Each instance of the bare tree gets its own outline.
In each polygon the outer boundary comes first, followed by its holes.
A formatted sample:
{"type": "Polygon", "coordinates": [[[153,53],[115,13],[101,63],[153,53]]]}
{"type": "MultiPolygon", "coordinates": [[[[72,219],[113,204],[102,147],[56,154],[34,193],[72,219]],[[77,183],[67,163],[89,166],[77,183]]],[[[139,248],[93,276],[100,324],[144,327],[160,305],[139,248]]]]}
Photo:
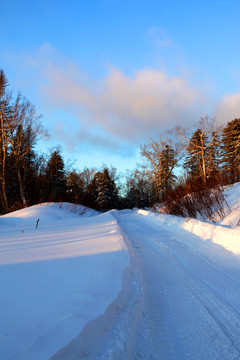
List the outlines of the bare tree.
{"type": "Polygon", "coordinates": [[[5,127],[5,123],[4,118],[5,120],[4,102],[1,102],[0,118],[0,122],[1,142],[1,194],[3,207],[3,211],[6,212],[8,211],[8,204],[6,192],[6,181],[5,176],[6,160],[8,144],[7,137],[7,132],[5,127]]]}
{"type": "Polygon", "coordinates": [[[40,116],[37,115],[36,111],[34,106],[19,93],[16,99],[14,101],[11,95],[9,98],[9,103],[11,103],[11,109],[10,113],[5,116],[4,133],[6,141],[9,145],[11,150],[14,157],[17,173],[19,183],[20,195],[23,207],[27,206],[24,190],[24,186],[21,171],[21,167],[24,166],[24,159],[27,155],[35,143],[41,138],[48,136],[48,133],[44,129],[40,121],[40,116]]]}
{"type": "Polygon", "coordinates": [[[149,166],[145,167],[150,169],[148,171],[149,175],[152,179],[156,185],[157,195],[159,201],[162,200],[162,196],[165,190],[166,172],[166,164],[167,166],[168,175],[170,179],[173,177],[173,171],[175,167],[180,159],[180,150],[179,146],[174,146],[174,150],[173,148],[173,144],[171,140],[160,136],[156,139],[150,138],[148,143],[140,146],[141,151],[141,155],[146,158],[149,166]],[[168,164],[164,163],[166,159],[165,156],[166,152],[170,150],[168,149],[173,149],[173,156],[168,160],[168,164]]]}
{"type": "Polygon", "coordinates": [[[0,70],[0,176],[1,186],[0,193],[3,213],[8,212],[8,203],[6,191],[6,183],[5,174],[6,164],[7,152],[8,148],[6,118],[9,113],[9,103],[10,97],[8,93],[6,92],[6,88],[8,85],[7,79],[3,71],[4,70],[0,70]]]}
{"type": "Polygon", "coordinates": [[[216,123],[216,119],[205,116],[200,119],[197,124],[198,128],[197,132],[199,141],[195,141],[194,138],[189,136],[189,129],[182,127],[178,126],[173,130],[173,134],[179,139],[182,144],[184,149],[187,150],[191,149],[190,154],[189,161],[196,157],[199,157],[201,170],[199,175],[202,177],[204,183],[206,183],[208,166],[207,159],[208,154],[208,150],[215,145],[219,144],[221,140],[216,140],[217,136],[221,129],[216,123]],[[206,141],[210,135],[211,137],[211,141],[206,141]]]}

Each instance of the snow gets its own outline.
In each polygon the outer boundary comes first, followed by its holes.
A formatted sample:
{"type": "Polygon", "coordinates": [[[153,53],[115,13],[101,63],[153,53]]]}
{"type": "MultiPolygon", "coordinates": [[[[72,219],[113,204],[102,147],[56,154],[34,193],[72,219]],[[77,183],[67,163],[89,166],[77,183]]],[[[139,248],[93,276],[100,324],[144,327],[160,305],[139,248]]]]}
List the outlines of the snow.
{"type": "Polygon", "coordinates": [[[166,359],[225,359],[231,360],[240,358],[240,228],[237,224],[240,216],[240,183],[225,189],[229,206],[225,210],[227,216],[216,223],[199,219],[185,219],[140,209],[115,211],[97,215],[91,209],[73,208],[73,204],[44,204],[0,217],[0,250],[2,254],[0,261],[0,280],[2,294],[0,300],[0,359],[33,360],[76,360],[82,358],[99,360],[166,359]]]}
{"type": "Polygon", "coordinates": [[[161,214],[161,215],[144,210],[138,210],[138,214],[150,217],[151,221],[158,223],[163,227],[173,232],[179,231],[178,232],[182,233],[181,229],[182,230],[186,230],[191,233],[198,236],[200,239],[210,241],[219,245],[221,245],[226,249],[236,254],[240,254],[240,227],[230,228],[226,227],[222,225],[216,225],[212,223],[188,218],[187,219],[179,217],[169,215],[161,214]]]}
{"type": "Polygon", "coordinates": [[[159,223],[160,225],[174,232],[177,228],[179,232],[182,229],[186,230],[204,240],[210,241],[222,246],[235,254],[240,254],[240,226],[237,225],[240,219],[240,182],[233,185],[226,187],[224,193],[227,203],[224,208],[226,216],[222,219],[219,219],[216,224],[210,221],[187,218],[188,219],[154,212],[145,210],[136,210],[139,214],[150,217],[151,221],[159,223]]]}
{"type": "MultiPolygon", "coordinates": [[[[135,304],[134,311],[137,315],[136,320],[129,323],[129,329],[125,329],[125,346],[121,346],[122,352],[120,357],[116,356],[120,351],[116,341],[105,344],[100,359],[133,359],[137,358],[152,359],[240,359],[240,280],[240,258],[223,247],[215,244],[211,241],[207,241],[183,228],[181,222],[177,223],[175,218],[161,215],[155,216],[145,212],[139,211],[131,214],[120,213],[118,221],[129,241],[129,246],[131,247],[132,267],[138,274],[138,279],[141,289],[140,300],[135,304]],[[111,350],[111,356],[107,356],[111,350]]],[[[129,314],[133,311],[129,308],[129,314]]]]}
{"type": "MultiPolygon", "coordinates": [[[[69,204],[60,207],[56,204],[45,204],[40,206],[35,206],[0,217],[1,232],[0,237],[0,282],[1,286],[0,309],[0,359],[42,360],[47,359],[80,333],[83,327],[91,320],[102,314],[110,303],[117,297],[122,285],[122,273],[129,263],[129,256],[115,220],[111,213],[88,217],[81,217],[69,211],[69,204]],[[39,217],[38,229],[35,224],[39,217]]],[[[94,214],[90,210],[84,213],[94,214]]]]}
{"type": "Polygon", "coordinates": [[[225,191],[225,195],[227,202],[228,206],[225,207],[225,211],[227,215],[226,215],[224,219],[219,219],[219,223],[222,225],[236,226],[240,226],[240,183],[239,183],[234,184],[234,185],[226,187],[225,191]]]}

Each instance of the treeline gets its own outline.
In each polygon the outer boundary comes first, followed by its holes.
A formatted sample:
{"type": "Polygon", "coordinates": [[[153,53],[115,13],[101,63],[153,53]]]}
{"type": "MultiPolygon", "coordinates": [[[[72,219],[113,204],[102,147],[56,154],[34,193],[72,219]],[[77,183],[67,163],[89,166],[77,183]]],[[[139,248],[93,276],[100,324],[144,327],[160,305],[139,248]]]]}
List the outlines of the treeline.
{"type": "Polygon", "coordinates": [[[213,118],[206,117],[200,119],[193,130],[178,126],[167,132],[166,137],[160,136],[154,139],[151,139],[145,144],[141,146],[141,154],[145,162],[143,171],[135,171],[127,181],[127,203],[132,206],[147,207],[157,203],[164,203],[166,211],[177,215],[196,216],[196,212],[200,211],[201,206],[206,213],[210,212],[210,208],[219,201],[219,212],[221,211],[220,204],[223,198],[220,186],[234,183],[240,181],[240,119],[236,119],[229,121],[225,127],[218,126],[217,122],[213,118]],[[218,191],[212,192],[209,189],[218,189],[218,191]],[[191,193],[191,197],[187,196],[191,193]]]}
{"type": "Polygon", "coordinates": [[[41,118],[37,114],[34,106],[25,98],[19,93],[15,98],[8,88],[8,82],[3,70],[0,70],[0,213],[2,214],[31,205],[44,202],[51,202],[68,201],[78,203],[98,209],[105,210],[122,206],[119,194],[119,189],[116,184],[117,180],[116,170],[112,169],[104,168],[100,170],[92,169],[85,169],[81,172],[67,170],[59,147],[50,151],[49,155],[38,154],[36,150],[36,146],[39,139],[48,136],[41,123],[41,118]]]}
{"type": "Polygon", "coordinates": [[[108,210],[114,208],[150,207],[157,203],[164,203],[168,205],[170,213],[181,209],[181,198],[187,203],[187,194],[218,187],[220,185],[231,184],[240,180],[240,119],[230,120],[224,128],[218,127],[216,121],[207,117],[201,119],[192,131],[182,127],[176,127],[163,136],[151,139],[140,148],[143,161],[138,169],[127,174],[119,176],[114,168],[90,169],[86,168],[80,172],[76,170],[67,170],[61,152],[60,148],[52,149],[48,155],[38,154],[36,150],[37,141],[41,138],[48,136],[42,125],[33,105],[20,94],[15,97],[8,90],[8,83],[4,72],[0,69],[0,213],[6,213],[27,206],[39,203],[53,201],[67,201],[82,204],[100,210],[108,210]]]}

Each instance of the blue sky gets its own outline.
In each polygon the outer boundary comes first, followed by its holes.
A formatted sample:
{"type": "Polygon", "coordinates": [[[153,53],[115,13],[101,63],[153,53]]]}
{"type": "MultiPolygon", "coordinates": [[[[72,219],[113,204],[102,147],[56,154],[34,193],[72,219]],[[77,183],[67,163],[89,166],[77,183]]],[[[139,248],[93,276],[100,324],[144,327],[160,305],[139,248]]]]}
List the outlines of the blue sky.
{"type": "Polygon", "coordinates": [[[39,143],[39,150],[43,152],[57,144],[62,145],[65,159],[76,160],[75,165],[78,169],[95,166],[100,167],[103,163],[117,167],[120,171],[134,168],[139,160],[139,144],[146,142],[149,136],[155,136],[176,125],[189,126],[205,115],[216,116],[221,124],[240,116],[240,31],[238,26],[240,7],[239,1],[173,1],[169,2],[157,0],[139,1],[112,0],[72,1],[28,1],[0,0],[1,23],[0,64],[8,78],[11,88],[19,90],[32,102],[36,104],[38,112],[43,114],[42,122],[51,134],[51,139],[46,143],[39,143]]]}

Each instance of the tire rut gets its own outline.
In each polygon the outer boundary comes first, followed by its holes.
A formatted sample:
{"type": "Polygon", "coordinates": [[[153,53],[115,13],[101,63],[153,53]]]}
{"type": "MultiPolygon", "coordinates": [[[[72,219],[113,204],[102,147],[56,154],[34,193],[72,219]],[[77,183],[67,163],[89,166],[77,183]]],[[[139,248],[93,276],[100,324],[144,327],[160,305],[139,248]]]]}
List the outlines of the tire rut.
{"type": "MultiPolygon", "coordinates": [[[[107,345],[106,349],[97,360],[162,360],[176,360],[181,359],[185,360],[220,359],[240,359],[240,313],[239,309],[207,282],[201,274],[191,270],[181,257],[181,251],[175,253],[173,241],[168,243],[167,236],[171,237],[171,233],[158,231],[149,224],[129,215],[121,219],[121,215],[117,218],[131,255],[134,281],[133,289],[137,285],[139,289],[137,293],[133,295],[122,314],[119,314],[119,320],[112,333],[116,334],[107,345]]],[[[199,257],[211,267],[218,271],[217,266],[210,264],[203,257],[199,257]]],[[[187,248],[189,255],[198,259],[198,255],[187,248]]],[[[219,271],[219,280],[228,274],[219,271]]],[[[229,277],[233,281],[239,286],[239,280],[229,277]]]]}

